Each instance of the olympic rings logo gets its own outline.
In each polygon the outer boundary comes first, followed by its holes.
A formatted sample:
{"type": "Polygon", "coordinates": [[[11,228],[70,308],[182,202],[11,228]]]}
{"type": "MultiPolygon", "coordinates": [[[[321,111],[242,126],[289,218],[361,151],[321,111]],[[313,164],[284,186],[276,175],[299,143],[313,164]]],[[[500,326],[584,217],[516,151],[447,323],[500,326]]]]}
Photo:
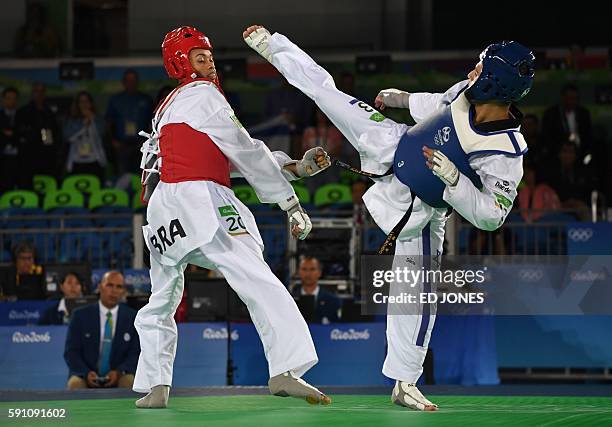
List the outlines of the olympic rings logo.
{"type": "Polygon", "coordinates": [[[585,242],[591,239],[593,235],[593,229],[589,228],[572,228],[568,230],[568,235],[571,240],[575,242],[585,242]]]}
{"type": "Polygon", "coordinates": [[[538,281],[542,279],[544,275],[544,272],[540,269],[521,269],[518,274],[520,280],[528,282],[534,282],[538,281]]]}

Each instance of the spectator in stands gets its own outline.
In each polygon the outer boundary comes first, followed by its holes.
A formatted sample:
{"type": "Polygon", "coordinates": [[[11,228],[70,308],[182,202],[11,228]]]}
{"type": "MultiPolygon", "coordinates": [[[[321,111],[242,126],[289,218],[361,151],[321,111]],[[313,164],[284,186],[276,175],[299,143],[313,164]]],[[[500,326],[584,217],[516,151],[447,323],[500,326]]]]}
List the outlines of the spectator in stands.
{"type": "Polygon", "coordinates": [[[112,387],[131,388],[133,383],[140,350],[139,341],[134,325],[136,311],[125,305],[119,304],[125,294],[124,276],[119,271],[109,271],[104,274],[98,289],[100,297],[99,302],[77,309],[72,315],[67,333],[64,357],[69,369],[68,389],[112,387]]]}
{"type": "Polygon", "coordinates": [[[173,88],[172,86],[168,85],[163,85],[158,91],[155,99],[153,104],[153,108],[156,109],[167,96],[172,92],[173,88]]]}
{"type": "MultiPolygon", "coordinates": [[[[320,288],[319,283],[322,273],[322,266],[320,262],[317,258],[309,256],[305,256],[301,258],[298,272],[301,282],[300,286],[294,288],[292,293],[294,298],[299,299],[304,296],[314,296],[314,309],[312,322],[325,324],[339,321],[339,312],[341,308],[341,303],[339,298],[333,294],[320,288]]],[[[310,317],[309,314],[302,311],[305,318],[310,317]]],[[[298,304],[303,311],[304,309],[303,304],[298,304]]]]}
{"type": "Polygon", "coordinates": [[[558,156],[558,161],[557,174],[555,180],[551,182],[552,187],[556,190],[563,208],[574,210],[579,218],[583,220],[588,220],[588,211],[587,204],[590,200],[590,194],[593,189],[593,177],[590,169],[580,164],[577,158],[577,149],[573,142],[566,141],[561,146],[558,156]]]}
{"type": "Polygon", "coordinates": [[[533,114],[525,114],[521,120],[521,133],[523,134],[529,150],[526,159],[532,164],[538,164],[539,168],[538,179],[547,181],[553,172],[549,169],[551,168],[545,169],[550,162],[550,158],[554,157],[554,151],[542,140],[539,120],[537,116],[533,114]]]}
{"type": "Polygon", "coordinates": [[[281,86],[269,92],[266,98],[265,105],[265,118],[273,118],[280,115],[284,116],[289,124],[289,128],[293,136],[292,149],[292,153],[287,153],[294,157],[298,156],[301,145],[301,138],[304,128],[310,124],[310,121],[313,116],[314,104],[304,95],[288,83],[285,78],[281,77],[281,86]]]}
{"type": "Polygon", "coordinates": [[[17,300],[35,300],[46,299],[46,281],[43,267],[39,265],[35,264],[35,248],[33,244],[29,242],[21,242],[15,245],[13,252],[14,265],[9,273],[8,281],[0,291],[0,299],[17,300]]]}
{"type": "MultiPolygon", "coordinates": [[[[344,137],[330,121],[327,117],[319,108],[315,108],[313,118],[313,125],[305,128],[302,137],[302,145],[299,154],[301,156],[309,149],[319,146],[325,149],[331,159],[337,159],[343,151],[343,145],[344,137]]],[[[318,174],[303,182],[312,194],[322,185],[329,183],[335,183],[339,182],[342,169],[338,168],[330,168],[324,173],[318,174]]]]}
{"type": "Polygon", "coordinates": [[[98,176],[103,183],[104,169],[107,163],[104,142],[104,132],[105,128],[103,120],[97,116],[93,98],[89,92],[81,91],[74,99],[70,111],[70,115],[65,124],[63,133],[68,149],[68,153],[65,167],[68,173],[81,174],[92,174],[98,176]]]}
{"type": "Polygon", "coordinates": [[[333,158],[338,156],[341,152],[343,137],[341,133],[337,129],[329,120],[325,114],[318,108],[315,108],[314,115],[313,125],[305,128],[303,132],[301,152],[302,156],[309,149],[319,146],[326,150],[329,156],[333,158]]]}
{"type": "Polygon", "coordinates": [[[114,95],[110,99],[106,115],[113,149],[115,157],[114,159],[117,176],[131,172],[138,173],[141,155],[140,150],[143,140],[137,135],[140,130],[149,130],[153,107],[151,98],[138,90],[139,76],[136,70],[129,69],[124,72],[123,81],[124,91],[114,95]]]}
{"type": "Polygon", "coordinates": [[[27,5],[26,16],[26,21],[24,25],[18,29],[15,38],[15,52],[16,56],[21,57],[35,58],[40,57],[55,57],[59,56],[61,49],[60,39],[56,30],[48,24],[46,9],[39,2],[34,2],[27,5]]]}
{"type": "Polygon", "coordinates": [[[19,109],[16,116],[16,121],[20,139],[20,171],[31,186],[31,179],[34,174],[45,174],[55,176],[59,176],[58,157],[60,146],[60,132],[56,114],[47,101],[45,84],[36,81],[32,86],[31,102],[19,109]]]}
{"type": "Polygon", "coordinates": [[[24,185],[18,181],[19,174],[19,161],[18,157],[19,151],[19,141],[16,128],[16,116],[18,100],[18,92],[16,88],[8,87],[2,91],[2,109],[0,112],[0,151],[1,155],[0,159],[0,193],[11,190],[15,188],[24,185]]]}
{"type": "Polygon", "coordinates": [[[593,137],[590,113],[586,108],[580,105],[578,88],[572,84],[567,84],[562,88],[560,103],[551,107],[544,112],[542,119],[542,134],[545,144],[552,150],[558,152],[564,142],[571,142],[576,146],[578,159],[582,161],[592,150],[593,137]]]}
{"type": "Polygon", "coordinates": [[[561,208],[561,203],[557,194],[554,189],[547,184],[538,180],[538,172],[533,165],[541,163],[532,163],[524,165],[524,174],[522,183],[523,185],[519,187],[518,196],[520,211],[521,215],[526,222],[530,223],[537,220],[544,214],[557,211],[561,208]]]}
{"type": "Polygon", "coordinates": [[[77,298],[81,297],[83,288],[81,280],[77,274],[73,272],[70,272],[65,275],[60,285],[60,289],[63,296],[59,301],[44,312],[39,321],[39,325],[60,325],[69,323],[71,313],[69,313],[66,303],[67,299],[77,298]]]}

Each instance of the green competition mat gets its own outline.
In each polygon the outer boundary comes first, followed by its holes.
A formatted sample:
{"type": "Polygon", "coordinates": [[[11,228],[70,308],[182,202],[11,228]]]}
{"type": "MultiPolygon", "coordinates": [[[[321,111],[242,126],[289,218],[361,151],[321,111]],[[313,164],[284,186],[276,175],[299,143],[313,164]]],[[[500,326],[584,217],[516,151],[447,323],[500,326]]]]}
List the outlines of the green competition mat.
{"type": "Polygon", "coordinates": [[[612,426],[612,397],[524,396],[430,396],[440,407],[439,411],[430,413],[416,412],[391,404],[389,396],[377,395],[333,395],[333,404],[328,406],[311,406],[300,400],[261,395],[208,396],[198,397],[171,397],[169,409],[135,409],[133,398],[10,402],[0,402],[0,426],[108,426],[117,427],[132,426],[155,427],[220,426],[255,426],[259,427],[294,426],[352,426],[383,426],[455,426],[612,426]],[[56,408],[65,410],[65,418],[9,418],[10,408],[23,410],[28,408],[47,409],[56,408]]]}

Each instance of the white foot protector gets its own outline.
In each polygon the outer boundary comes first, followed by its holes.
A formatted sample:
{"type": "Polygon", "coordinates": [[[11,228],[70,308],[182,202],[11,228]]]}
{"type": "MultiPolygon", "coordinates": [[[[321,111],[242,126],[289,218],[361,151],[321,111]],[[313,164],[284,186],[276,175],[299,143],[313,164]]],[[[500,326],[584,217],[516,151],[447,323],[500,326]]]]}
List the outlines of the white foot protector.
{"type": "Polygon", "coordinates": [[[409,408],[413,410],[424,411],[436,411],[439,407],[427,399],[418,389],[415,384],[405,383],[407,382],[396,381],[395,388],[394,386],[391,398],[392,403],[409,408]]]}
{"type": "Polygon", "coordinates": [[[170,387],[166,385],[158,385],[154,386],[148,394],[135,402],[136,407],[141,408],[166,408],[168,404],[169,394],[170,387]]]}
{"type": "Polygon", "coordinates": [[[270,377],[269,384],[270,393],[277,396],[284,397],[292,397],[301,398],[312,404],[319,404],[327,405],[331,403],[331,399],[323,393],[300,378],[294,377],[290,372],[286,372],[271,378],[270,377]]]}
{"type": "Polygon", "coordinates": [[[269,47],[269,42],[271,35],[266,28],[262,27],[254,31],[248,36],[245,39],[246,44],[253,49],[263,57],[269,62],[271,62],[271,55],[269,47]]]}

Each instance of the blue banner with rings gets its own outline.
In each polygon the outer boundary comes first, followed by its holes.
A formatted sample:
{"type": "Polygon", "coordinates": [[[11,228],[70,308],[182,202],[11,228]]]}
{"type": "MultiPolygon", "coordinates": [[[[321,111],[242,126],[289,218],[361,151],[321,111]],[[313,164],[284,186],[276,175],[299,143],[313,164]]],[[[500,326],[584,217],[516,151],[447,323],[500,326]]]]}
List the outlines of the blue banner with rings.
{"type": "Polygon", "coordinates": [[[612,223],[593,223],[582,222],[578,223],[571,223],[567,225],[567,251],[568,255],[612,255],[612,223]]]}

